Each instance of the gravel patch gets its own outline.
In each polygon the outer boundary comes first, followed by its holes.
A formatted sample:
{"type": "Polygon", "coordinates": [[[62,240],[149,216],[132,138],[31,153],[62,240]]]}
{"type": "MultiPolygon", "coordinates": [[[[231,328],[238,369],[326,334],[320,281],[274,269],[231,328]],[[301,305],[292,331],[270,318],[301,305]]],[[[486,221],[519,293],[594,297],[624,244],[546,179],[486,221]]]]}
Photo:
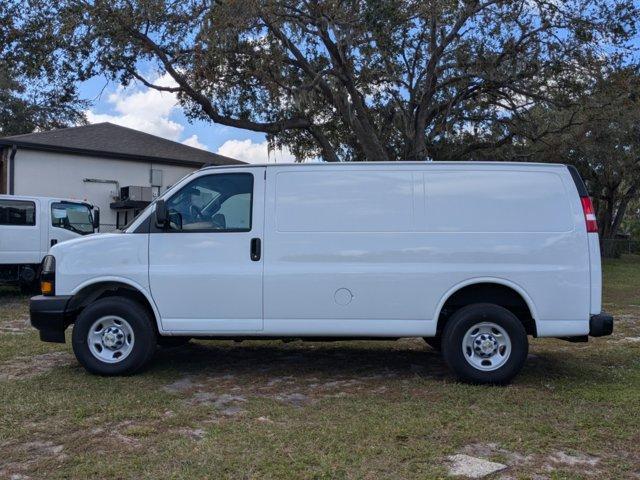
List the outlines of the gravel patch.
{"type": "Polygon", "coordinates": [[[26,333],[30,326],[29,318],[23,318],[19,319],[6,321],[0,323],[0,334],[4,333],[9,334],[22,334],[26,333]]]}
{"type": "Polygon", "coordinates": [[[17,446],[16,450],[22,453],[27,459],[23,461],[0,463],[0,478],[21,479],[26,479],[31,478],[21,473],[33,469],[39,462],[44,461],[50,462],[55,461],[59,462],[69,458],[64,452],[64,446],[51,441],[33,440],[29,442],[23,443],[17,446]]]}
{"type": "Polygon", "coordinates": [[[19,357],[13,359],[0,365],[0,381],[28,379],[48,372],[55,368],[69,366],[75,363],[75,357],[67,352],[52,352],[38,355],[19,357]]]}
{"type": "Polygon", "coordinates": [[[163,387],[163,390],[169,393],[183,393],[188,391],[200,385],[195,383],[194,383],[191,377],[184,377],[170,384],[163,387]]]}
{"type": "Polygon", "coordinates": [[[632,343],[636,343],[640,342],[640,337],[626,337],[621,340],[621,342],[632,343]]]}
{"type": "Polygon", "coordinates": [[[204,438],[206,434],[206,430],[199,428],[188,428],[179,428],[176,432],[181,435],[190,439],[195,440],[200,440],[204,438]]]}
{"type": "Polygon", "coordinates": [[[294,406],[299,407],[312,403],[312,399],[308,396],[304,394],[300,393],[289,393],[291,394],[279,395],[275,397],[279,402],[290,405],[294,406]]]}
{"type": "MultiPolygon", "coordinates": [[[[539,454],[532,454],[526,455],[508,450],[495,443],[476,443],[465,446],[461,451],[463,455],[470,457],[488,458],[497,456],[504,461],[509,467],[522,468],[529,470],[533,469],[545,472],[552,472],[558,469],[568,468],[572,471],[590,475],[593,475],[601,473],[595,467],[600,463],[600,459],[596,457],[580,453],[575,453],[571,454],[561,451],[555,451],[547,455],[539,454]]],[[[502,480],[507,480],[510,476],[502,476],[502,480]]],[[[541,474],[538,478],[548,478],[541,474]]]]}
{"type": "Polygon", "coordinates": [[[473,456],[484,457],[489,457],[498,455],[506,460],[509,466],[520,466],[532,464],[536,461],[535,455],[525,455],[515,452],[510,451],[500,447],[497,443],[475,443],[467,446],[463,449],[463,453],[473,456]]]}
{"type": "Polygon", "coordinates": [[[506,469],[507,465],[502,464],[463,454],[458,454],[446,457],[450,464],[449,475],[470,478],[482,478],[489,475],[506,469]]]}
{"type": "Polygon", "coordinates": [[[560,464],[573,467],[580,466],[585,466],[594,467],[600,462],[599,458],[583,454],[569,454],[562,451],[557,451],[547,458],[553,463],[560,464]]]}

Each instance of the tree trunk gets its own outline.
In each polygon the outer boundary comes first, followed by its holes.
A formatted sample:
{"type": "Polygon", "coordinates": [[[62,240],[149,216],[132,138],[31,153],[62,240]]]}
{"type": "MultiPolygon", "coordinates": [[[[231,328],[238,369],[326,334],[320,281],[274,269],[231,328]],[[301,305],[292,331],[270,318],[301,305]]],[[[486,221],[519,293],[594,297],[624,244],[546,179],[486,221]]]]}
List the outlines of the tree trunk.
{"type": "Polygon", "coordinates": [[[615,216],[613,220],[611,230],[611,235],[614,239],[618,232],[620,226],[623,220],[630,201],[634,198],[637,193],[638,189],[638,184],[633,184],[629,189],[624,195],[617,208],[615,216]]]}
{"type": "Polygon", "coordinates": [[[605,257],[611,258],[615,257],[615,253],[614,242],[611,241],[611,227],[613,216],[613,209],[615,196],[611,190],[607,188],[606,195],[600,198],[598,202],[597,217],[601,255],[605,257]]]}
{"type": "Polygon", "coordinates": [[[608,189],[608,194],[598,202],[598,222],[600,233],[601,252],[604,257],[613,258],[617,258],[621,255],[616,246],[615,239],[623,220],[630,202],[635,197],[638,192],[639,184],[633,184],[622,196],[619,202],[617,200],[618,196],[612,189],[608,189]]]}
{"type": "Polygon", "coordinates": [[[325,135],[324,135],[319,127],[314,126],[309,128],[309,132],[314,138],[320,147],[322,152],[322,157],[325,162],[339,162],[339,159],[333,147],[330,142],[325,135]]]}

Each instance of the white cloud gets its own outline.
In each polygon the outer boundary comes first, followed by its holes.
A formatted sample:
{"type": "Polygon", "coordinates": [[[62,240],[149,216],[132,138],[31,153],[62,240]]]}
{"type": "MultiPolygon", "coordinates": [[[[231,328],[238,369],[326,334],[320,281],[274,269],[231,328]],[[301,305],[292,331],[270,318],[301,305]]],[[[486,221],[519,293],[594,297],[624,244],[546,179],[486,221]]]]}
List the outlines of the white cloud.
{"type": "MultiPolygon", "coordinates": [[[[107,97],[107,103],[112,106],[114,113],[97,113],[90,110],[85,113],[89,123],[109,122],[126,127],[131,128],[179,142],[192,147],[208,150],[207,146],[200,141],[196,134],[183,139],[185,127],[181,124],[171,119],[171,115],[180,108],[178,104],[177,96],[171,92],[162,92],[139,85],[134,84],[126,88],[121,86],[107,97]]],[[[251,163],[288,163],[296,161],[293,155],[287,148],[269,151],[268,141],[254,142],[249,139],[235,139],[226,141],[218,148],[217,153],[251,163]]],[[[152,80],[153,84],[169,87],[174,87],[176,83],[167,73],[152,80]]]]}
{"type": "MultiPolygon", "coordinates": [[[[184,131],[184,126],[170,119],[172,112],[179,107],[175,93],[169,92],[163,92],[147,88],[126,88],[119,86],[116,91],[108,96],[107,102],[113,106],[116,114],[104,114],[87,111],[86,115],[89,123],[109,122],[155,135],[175,141],[180,141],[184,131]]],[[[172,87],[176,85],[174,80],[167,73],[153,80],[156,85],[172,87]]],[[[181,141],[186,144],[198,148],[206,149],[207,147],[199,141],[197,134],[181,141]]]]}
{"type": "Polygon", "coordinates": [[[216,153],[244,161],[248,163],[290,163],[295,161],[293,154],[287,149],[278,150],[269,152],[267,140],[260,143],[256,143],[249,139],[245,140],[228,140],[218,148],[216,153]]]}
{"type": "Polygon", "coordinates": [[[200,142],[198,136],[195,134],[182,141],[183,144],[193,147],[205,150],[208,150],[208,147],[204,144],[200,142]]]}

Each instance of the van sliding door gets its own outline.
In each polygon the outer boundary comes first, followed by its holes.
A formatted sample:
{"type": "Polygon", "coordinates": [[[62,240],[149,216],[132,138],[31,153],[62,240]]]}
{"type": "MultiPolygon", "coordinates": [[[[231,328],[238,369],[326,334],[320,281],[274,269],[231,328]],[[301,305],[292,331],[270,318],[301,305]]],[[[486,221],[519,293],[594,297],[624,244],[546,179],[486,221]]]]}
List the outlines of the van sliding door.
{"type": "Polygon", "coordinates": [[[416,203],[423,204],[421,175],[417,176],[406,165],[392,169],[344,165],[333,167],[325,166],[267,168],[267,194],[266,198],[264,300],[265,331],[270,334],[331,335],[379,335],[416,334],[426,331],[427,309],[425,292],[429,290],[429,276],[421,264],[427,246],[423,236],[415,231],[416,203]]]}

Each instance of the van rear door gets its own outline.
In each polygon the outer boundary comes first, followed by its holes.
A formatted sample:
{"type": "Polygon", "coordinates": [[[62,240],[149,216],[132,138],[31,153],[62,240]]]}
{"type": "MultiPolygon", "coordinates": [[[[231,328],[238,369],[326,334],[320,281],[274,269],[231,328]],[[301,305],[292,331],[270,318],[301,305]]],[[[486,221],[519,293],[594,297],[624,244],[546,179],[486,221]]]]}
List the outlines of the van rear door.
{"type": "Polygon", "coordinates": [[[601,314],[602,306],[602,281],[601,258],[598,229],[595,212],[585,184],[578,171],[574,166],[568,165],[567,167],[575,185],[578,194],[580,199],[584,217],[584,228],[586,228],[588,244],[590,269],[590,314],[601,314]]]}

